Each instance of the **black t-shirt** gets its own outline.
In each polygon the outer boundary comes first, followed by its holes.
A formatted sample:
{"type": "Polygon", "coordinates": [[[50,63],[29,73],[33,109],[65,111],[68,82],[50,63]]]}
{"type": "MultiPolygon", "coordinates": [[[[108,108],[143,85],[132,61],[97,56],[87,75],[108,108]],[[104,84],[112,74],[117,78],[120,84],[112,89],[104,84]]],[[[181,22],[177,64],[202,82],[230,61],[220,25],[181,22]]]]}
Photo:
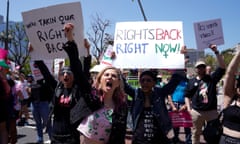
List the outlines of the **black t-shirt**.
{"type": "Polygon", "coordinates": [[[73,89],[64,89],[62,94],[58,97],[55,97],[54,117],[53,129],[53,133],[58,135],[71,134],[72,132],[72,128],[70,124],[70,112],[71,108],[75,105],[75,102],[71,94],[71,90],[73,89]]]}
{"type": "Polygon", "coordinates": [[[192,102],[192,105],[193,109],[198,110],[210,110],[217,109],[217,96],[216,98],[217,92],[217,88],[216,86],[220,79],[221,79],[225,72],[225,69],[218,68],[215,72],[210,75],[206,75],[200,80],[196,78],[190,79],[188,82],[187,89],[186,87],[185,93],[185,97],[191,98],[192,102]]]}
{"type": "Polygon", "coordinates": [[[31,83],[29,86],[31,89],[31,98],[30,96],[31,101],[35,102],[42,101],[49,101],[51,100],[53,96],[54,90],[52,90],[50,86],[46,84],[47,83],[43,80],[40,80],[35,83],[31,83]]]}
{"type": "Polygon", "coordinates": [[[151,107],[146,107],[141,114],[139,120],[139,122],[136,129],[134,136],[134,144],[158,144],[160,142],[160,138],[158,138],[162,135],[159,128],[157,127],[156,120],[152,112],[152,111],[151,107]]]}

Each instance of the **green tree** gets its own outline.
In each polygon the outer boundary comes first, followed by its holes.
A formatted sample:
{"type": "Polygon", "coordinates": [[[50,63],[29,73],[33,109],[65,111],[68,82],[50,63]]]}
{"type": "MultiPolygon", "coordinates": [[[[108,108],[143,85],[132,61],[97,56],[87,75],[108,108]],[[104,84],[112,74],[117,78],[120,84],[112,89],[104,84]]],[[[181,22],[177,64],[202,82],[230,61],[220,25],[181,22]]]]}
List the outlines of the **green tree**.
{"type": "MultiPolygon", "coordinates": [[[[227,49],[221,52],[222,56],[224,57],[224,61],[226,65],[227,66],[228,66],[232,59],[235,54],[236,50],[234,48],[230,48],[228,49],[227,49]]],[[[216,68],[217,64],[217,60],[215,56],[211,54],[206,54],[204,58],[207,65],[209,65],[214,68],[216,68]]]]}
{"type": "Polygon", "coordinates": [[[214,56],[210,54],[206,54],[205,56],[205,60],[206,64],[214,68],[216,67],[216,62],[217,62],[215,57],[214,56]]]}
{"type": "Polygon", "coordinates": [[[224,56],[224,60],[227,66],[228,66],[232,59],[235,54],[235,52],[236,52],[234,48],[231,48],[227,49],[223,51],[222,52],[223,58],[224,56]]]}
{"type": "MultiPolygon", "coordinates": [[[[9,40],[9,47],[8,52],[9,50],[8,56],[9,60],[13,61],[16,65],[20,66],[21,69],[19,70],[26,71],[27,74],[30,70],[29,66],[26,66],[26,64],[29,64],[29,58],[28,43],[28,39],[25,30],[24,25],[21,23],[17,23],[10,25],[8,33],[10,35],[9,40]]],[[[0,32],[4,35],[6,32],[4,31],[2,32],[0,32]]]]}

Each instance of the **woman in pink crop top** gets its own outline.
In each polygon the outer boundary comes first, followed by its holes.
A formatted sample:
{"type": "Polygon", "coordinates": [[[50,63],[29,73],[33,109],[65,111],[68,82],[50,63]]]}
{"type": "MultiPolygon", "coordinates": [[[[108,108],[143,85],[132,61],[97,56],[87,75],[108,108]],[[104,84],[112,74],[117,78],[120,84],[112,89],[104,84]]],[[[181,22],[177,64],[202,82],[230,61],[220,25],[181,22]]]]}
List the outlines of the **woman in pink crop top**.
{"type": "MultiPolygon", "coordinates": [[[[114,126],[114,119],[113,117],[115,112],[121,111],[122,108],[126,108],[127,107],[126,102],[126,98],[123,89],[123,82],[121,77],[120,72],[117,68],[113,67],[107,67],[101,71],[98,75],[95,83],[95,87],[97,90],[97,94],[104,105],[101,108],[94,112],[83,120],[78,127],[77,130],[80,131],[83,136],[83,139],[81,136],[81,143],[86,144],[101,144],[120,143],[124,144],[124,136],[120,139],[115,139],[109,138],[113,135],[112,132],[117,131],[112,129],[116,126],[114,126]]],[[[126,124],[124,122],[122,126],[124,130],[126,128],[126,124]]],[[[124,116],[123,121],[126,122],[126,118],[124,116]]],[[[123,134],[120,131],[119,134],[123,134]]]]}

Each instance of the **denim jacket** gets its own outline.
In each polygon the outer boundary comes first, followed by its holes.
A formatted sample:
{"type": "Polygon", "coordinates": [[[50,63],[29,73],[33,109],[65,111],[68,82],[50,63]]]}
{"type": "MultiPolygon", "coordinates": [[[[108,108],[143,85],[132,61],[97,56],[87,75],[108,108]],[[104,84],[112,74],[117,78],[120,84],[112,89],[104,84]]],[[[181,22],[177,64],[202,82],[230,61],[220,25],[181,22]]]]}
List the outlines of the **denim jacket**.
{"type": "MultiPolygon", "coordinates": [[[[168,113],[165,102],[165,98],[174,91],[176,87],[182,78],[181,76],[177,74],[173,74],[171,79],[168,84],[161,88],[157,87],[154,87],[151,97],[151,104],[153,112],[153,115],[156,117],[158,125],[162,132],[167,135],[168,133],[172,128],[172,124],[170,119],[168,115],[168,113]]],[[[133,124],[133,131],[135,131],[137,127],[138,121],[139,123],[139,118],[144,107],[144,102],[145,98],[144,94],[139,87],[136,89],[125,83],[125,92],[129,95],[133,97],[132,108],[131,108],[133,124]]]]}

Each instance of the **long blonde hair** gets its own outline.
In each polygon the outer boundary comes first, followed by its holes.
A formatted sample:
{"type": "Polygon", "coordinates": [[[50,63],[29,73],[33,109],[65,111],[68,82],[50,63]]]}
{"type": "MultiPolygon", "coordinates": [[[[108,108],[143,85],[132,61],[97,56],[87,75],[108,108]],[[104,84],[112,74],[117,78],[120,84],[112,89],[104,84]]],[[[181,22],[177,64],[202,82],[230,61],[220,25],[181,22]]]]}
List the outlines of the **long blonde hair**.
{"type": "Polygon", "coordinates": [[[116,71],[117,72],[117,76],[119,81],[119,85],[114,91],[112,98],[115,105],[115,110],[118,110],[122,105],[126,103],[126,95],[124,91],[123,79],[122,78],[120,70],[114,67],[110,66],[107,67],[103,69],[103,70],[99,72],[96,78],[95,87],[98,91],[101,97],[103,95],[103,91],[101,89],[101,84],[100,86],[101,80],[101,79],[105,71],[111,69],[116,71]]]}

